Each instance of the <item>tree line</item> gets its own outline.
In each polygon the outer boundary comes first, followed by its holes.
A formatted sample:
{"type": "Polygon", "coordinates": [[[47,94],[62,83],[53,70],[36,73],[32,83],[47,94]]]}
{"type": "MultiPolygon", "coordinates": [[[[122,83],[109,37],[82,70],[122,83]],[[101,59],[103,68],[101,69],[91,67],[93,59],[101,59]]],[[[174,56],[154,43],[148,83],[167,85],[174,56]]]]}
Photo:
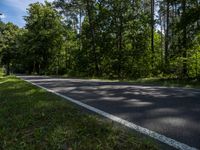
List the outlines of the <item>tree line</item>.
{"type": "Polygon", "coordinates": [[[39,3],[32,3],[27,10],[27,16],[23,17],[26,22],[25,27],[20,28],[12,23],[6,23],[0,22],[0,57],[1,63],[6,69],[8,75],[11,70],[18,73],[57,74],[66,74],[70,76],[75,76],[115,78],[139,78],[156,76],[178,78],[200,78],[200,5],[200,0],[57,0],[52,3],[45,2],[45,4],[39,3]]]}

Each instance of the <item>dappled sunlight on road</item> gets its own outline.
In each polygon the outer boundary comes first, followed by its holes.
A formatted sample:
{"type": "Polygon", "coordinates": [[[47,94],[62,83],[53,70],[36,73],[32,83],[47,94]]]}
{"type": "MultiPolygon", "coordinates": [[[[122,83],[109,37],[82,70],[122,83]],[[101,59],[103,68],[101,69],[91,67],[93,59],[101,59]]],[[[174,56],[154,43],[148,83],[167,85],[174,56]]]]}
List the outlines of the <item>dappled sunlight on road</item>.
{"type": "Polygon", "coordinates": [[[119,82],[107,82],[92,80],[94,81],[79,79],[62,79],[42,77],[28,77],[23,77],[23,78],[54,91],[72,98],[91,106],[117,116],[141,126],[179,140],[180,141],[192,145],[192,143],[198,143],[200,140],[200,126],[199,128],[200,120],[200,90],[198,89],[176,88],[156,86],[151,86],[133,85],[129,83],[119,82]]]}

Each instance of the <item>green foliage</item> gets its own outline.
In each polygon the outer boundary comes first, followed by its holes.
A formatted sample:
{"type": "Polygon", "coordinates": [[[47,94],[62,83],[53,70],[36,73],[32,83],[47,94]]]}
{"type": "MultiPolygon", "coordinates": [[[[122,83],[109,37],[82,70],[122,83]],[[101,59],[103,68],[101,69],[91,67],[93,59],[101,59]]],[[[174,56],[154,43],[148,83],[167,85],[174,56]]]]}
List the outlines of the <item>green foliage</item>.
{"type": "Polygon", "coordinates": [[[51,62],[54,62],[59,59],[60,51],[65,37],[63,27],[61,20],[61,18],[56,11],[52,8],[51,4],[46,2],[45,4],[35,3],[30,5],[30,7],[28,10],[28,16],[25,17],[27,33],[25,35],[26,37],[25,42],[27,42],[26,54],[31,56],[31,58],[28,58],[29,64],[30,62],[29,67],[32,67],[31,71],[33,72],[37,72],[39,74],[47,72],[50,66],[51,62]]]}
{"type": "Polygon", "coordinates": [[[152,16],[152,1],[129,0],[125,1],[119,0],[102,0],[96,1],[92,0],[73,0],[69,1],[57,0],[53,4],[46,2],[45,4],[37,3],[31,4],[27,10],[28,14],[25,18],[26,24],[25,28],[20,29],[13,25],[0,23],[1,34],[0,41],[1,62],[9,68],[10,65],[13,71],[23,73],[51,74],[75,76],[113,78],[128,79],[158,76],[166,76],[184,78],[200,78],[199,63],[199,33],[200,29],[199,16],[199,1],[191,0],[186,1],[162,0],[155,0],[157,5],[155,16],[152,16]],[[155,26],[152,35],[152,22],[155,26]],[[155,17],[155,20],[150,19],[155,17]]]}
{"type": "Polygon", "coordinates": [[[18,27],[11,23],[6,23],[8,24],[1,24],[1,30],[0,35],[1,33],[0,43],[1,45],[0,50],[0,54],[1,64],[6,66],[7,74],[6,72],[7,76],[10,72],[10,66],[12,62],[12,61],[15,57],[16,52],[19,45],[18,46],[17,38],[19,34],[20,30],[18,27]]]}

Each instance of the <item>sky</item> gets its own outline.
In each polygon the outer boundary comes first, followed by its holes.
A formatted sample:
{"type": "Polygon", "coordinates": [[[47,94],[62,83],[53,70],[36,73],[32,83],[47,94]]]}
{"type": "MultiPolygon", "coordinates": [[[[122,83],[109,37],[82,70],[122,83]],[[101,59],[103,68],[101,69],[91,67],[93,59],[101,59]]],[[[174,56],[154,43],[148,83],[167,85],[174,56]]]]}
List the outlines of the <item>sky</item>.
{"type": "MultiPolygon", "coordinates": [[[[45,0],[0,0],[0,13],[4,14],[0,16],[1,20],[4,22],[11,22],[21,27],[25,26],[25,22],[23,18],[23,16],[26,16],[27,14],[26,8],[27,9],[29,4],[33,3],[38,2],[44,3],[45,0]]],[[[54,0],[47,0],[48,2],[52,2],[54,0]]]]}

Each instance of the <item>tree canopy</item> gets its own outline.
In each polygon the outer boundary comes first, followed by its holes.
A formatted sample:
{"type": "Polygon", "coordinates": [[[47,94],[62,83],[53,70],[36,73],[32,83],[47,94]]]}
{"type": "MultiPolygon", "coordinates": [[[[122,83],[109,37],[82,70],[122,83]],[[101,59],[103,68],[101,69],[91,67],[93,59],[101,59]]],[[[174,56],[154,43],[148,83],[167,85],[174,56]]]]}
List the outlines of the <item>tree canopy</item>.
{"type": "Polygon", "coordinates": [[[31,4],[27,10],[28,14],[25,18],[26,23],[25,27],[21,29],[11,23],[0,23],[0,52],[1,64],[12,70],[16,72],[44,74],[66,74],[72,76],[85,76],[90,77],[95,76],[109,78],[137,78],[157,76],[185,78],[200,78],[200,67],[199,63],[200,55],[200,0],[117,0],[56,0],[52,3],[45,2],[45,4],[37,3],[31,4]]]}

